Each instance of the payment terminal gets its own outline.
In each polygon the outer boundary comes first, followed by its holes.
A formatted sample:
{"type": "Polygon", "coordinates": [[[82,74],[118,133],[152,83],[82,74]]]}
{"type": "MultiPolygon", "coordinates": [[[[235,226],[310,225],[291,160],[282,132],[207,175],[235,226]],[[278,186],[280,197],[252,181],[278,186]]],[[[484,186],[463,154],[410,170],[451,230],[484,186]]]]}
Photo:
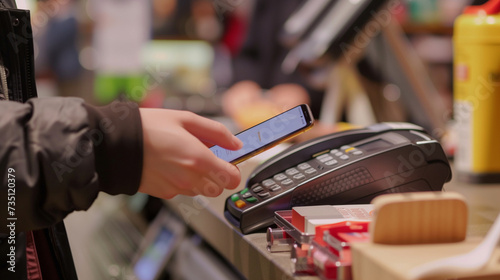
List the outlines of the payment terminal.
{"type": "Polygon", "coordinates": [[[227,198],[224,213],[227,220],[238,228],[245,234],[263,229],[273,224],[274,212],[280,210],[288,210],[296,206],[320,205],[359,204],[369,203],[373,198],[381,194],[390,193],[425,191],[441,191],[445,182],[451,181],[451,169],[446,156],[439,142],[426,133],[421,127],[408,123],[380,123],[361,129],[356,129],[334,133],[294,145],[271,158],[256,168],[249,177],[245,188],[227,198]]]}

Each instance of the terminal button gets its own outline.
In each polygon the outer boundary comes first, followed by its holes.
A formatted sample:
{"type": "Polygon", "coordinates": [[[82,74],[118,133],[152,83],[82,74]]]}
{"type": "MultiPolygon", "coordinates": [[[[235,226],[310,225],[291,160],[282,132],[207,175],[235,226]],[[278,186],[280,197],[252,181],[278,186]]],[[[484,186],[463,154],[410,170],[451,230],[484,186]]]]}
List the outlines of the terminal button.
{"type": "Polygon", "coordinates": [[[300,180],[305,179],[305,175],[304,175],[300,173],[295,175],[294,174],[293,179],[298,180],[300,180]]]}
{"type": "Polygon", "coordinates": [[[246,202],[247,201],[251,203],[254,203],[258,201],[257,198],[256,198],[252,196],[253,197],[246,198],[246,202]]]}
{"type": "Polygon", "coordinates": [[[281,181],[287,178],[287,176],[285,174],[281,173],[277,174],[273,177],[276,181],[281,181]]]}
{"type": "Polygon", "coordinates": [[[245,207],[246,205],[246,203],[242,200],[237,200],[235,203],[236,207],[241,208],[245,207]]]}
{"type": "Polygon", "coordinates": [[[277,185],[274,186],[269,189],[273,192],[275,192],[281,190],[281,187],[277,185]]]}
{"type": "Polygon", "coordinates": [[[316,159],[320,160],[324,158],[330,156],[327,154],[323,154],[318,156],[317,155],[316,159]]]}
{"type": "Polygon", "coordinates": [[[241,197],[246,198],[248,198],[252,196],[253,195],[249,192],[247,192],[242,195],[241,196],[241,197]]]}
{"type": "Polygon", "coordinates": [[[330,166],[337,164],[339,162],[337,160],[333,159],[333,160],[325,162],[325,165],[330,166]]]}
{"type": "Polygon", "coordinates": [[[308,163],[302,163],[297,166],[299,168],[297,169],[304,170],[305,170],[311,167],[308,163]]]}
{"type": "Polygon", "coordinates": [[[287,175],[292,176],[300,172],[295,168],[289,168],[291,169],[287,169],[285,172],[287,175]]]}
{"type": "Polygon", "coordinates": [[[305,174],[310,175],[317,173],[317,170],[311,167],[311,168],[308,169],[304,171],[305,174]]]}
{"type": "Polygon", "coordinates": [[[275,184],[275,182],[271,179],[266,179],[268,180],[264,180],[262,183],[263,186],[268,187],[269,187],[275,184]]]}
{"type": "Polygon", "coordinates": [[[321,162],[324,163],[333,159],[333,157],[329,155],[326,156],[328,157],[324,157],[318,160],[321,162]]]}
{"type": "Polygon", "coordinates": [[[270,194],[269,192],[260,192],[262,193],[258,193],[257,195],[262,198],[265,198],[271,195],[270,194]]]}
{"type": "Polygon", "coordinates": [[[238,194],[234,194],[231,196],[231,200],[234,202],[237,202],[235,201],[239,200],[239,195],[238,194]]]}
{"type": "Polygon", "coordinates": [[[285,180],[280,183],[284,186],[289,186],[293,185],[294,182],[292,181],[294,180],[288,179],[285,180]]]}
{"type": "Polygon", "coordinates": [[[263,187],[259,186],[257,186],[253,188],[252,191],[256,193],[260,192],[264,190],[263,187]]]}
{"type": "Polygon", "coordinates": [[[355,150],[355,148],[353,147],[351,147],[347,149],[346,148],[345,152],[348,153],[355,150]]]}

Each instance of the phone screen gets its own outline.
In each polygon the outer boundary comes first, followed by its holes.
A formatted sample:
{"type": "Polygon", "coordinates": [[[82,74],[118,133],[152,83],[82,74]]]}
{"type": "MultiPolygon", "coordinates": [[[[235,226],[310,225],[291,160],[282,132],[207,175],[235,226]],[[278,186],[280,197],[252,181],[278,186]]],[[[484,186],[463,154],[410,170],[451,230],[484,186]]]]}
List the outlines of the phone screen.
{"type": "Polygon", "coordinates": [[[234,151],[225,149],[219,146],[214,146],[210,148],[215,155],[220,158],[229,162],[236,163],[240,162],[249,155],[255,154],[259,151],[269,147],[280,142],[280,140],[284,140],[299,133],[313,124],[313,119],[307,105],[300,105],[289,110],[239,133],[235,135],[243,142],[243,147],[239,150],[234,151]]]}

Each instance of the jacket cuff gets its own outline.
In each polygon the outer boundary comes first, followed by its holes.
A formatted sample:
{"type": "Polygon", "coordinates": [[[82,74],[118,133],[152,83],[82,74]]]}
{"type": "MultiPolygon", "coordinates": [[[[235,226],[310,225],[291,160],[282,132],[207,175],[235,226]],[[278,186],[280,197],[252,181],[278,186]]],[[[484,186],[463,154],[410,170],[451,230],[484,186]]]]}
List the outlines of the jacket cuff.
{"type": "Polygon", "coordinates": [[[89,116],[90,128],[94,144],[96,169],[99,179],[99,186],[100,190],[112,195],[121,194],[133,195],[137,192],[141,181],[143,161],[143,147],[142,124],[139,109],[136,103],[115,101],[108,105],[101,107],[96,107],[88,104],[84,104],[89,116]]]}

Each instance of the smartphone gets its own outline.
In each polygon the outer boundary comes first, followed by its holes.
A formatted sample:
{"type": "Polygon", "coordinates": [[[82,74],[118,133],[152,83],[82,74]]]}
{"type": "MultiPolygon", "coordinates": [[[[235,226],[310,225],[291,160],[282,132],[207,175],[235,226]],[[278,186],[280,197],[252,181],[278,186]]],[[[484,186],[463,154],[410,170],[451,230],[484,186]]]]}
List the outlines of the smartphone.
{"type": "Polygon", "coordinates": [[[302,104],[273,117],[243,131],[235,135],[238,138],[243,142],[243,147],[236,151],[225,149],[219,146],[212,146],[210,149],[216,156],[233,164],[237,164],[270,148],[282,142],[292,138],[304,132],[312,127],[315,122],[308,104],[302,104]]]}

